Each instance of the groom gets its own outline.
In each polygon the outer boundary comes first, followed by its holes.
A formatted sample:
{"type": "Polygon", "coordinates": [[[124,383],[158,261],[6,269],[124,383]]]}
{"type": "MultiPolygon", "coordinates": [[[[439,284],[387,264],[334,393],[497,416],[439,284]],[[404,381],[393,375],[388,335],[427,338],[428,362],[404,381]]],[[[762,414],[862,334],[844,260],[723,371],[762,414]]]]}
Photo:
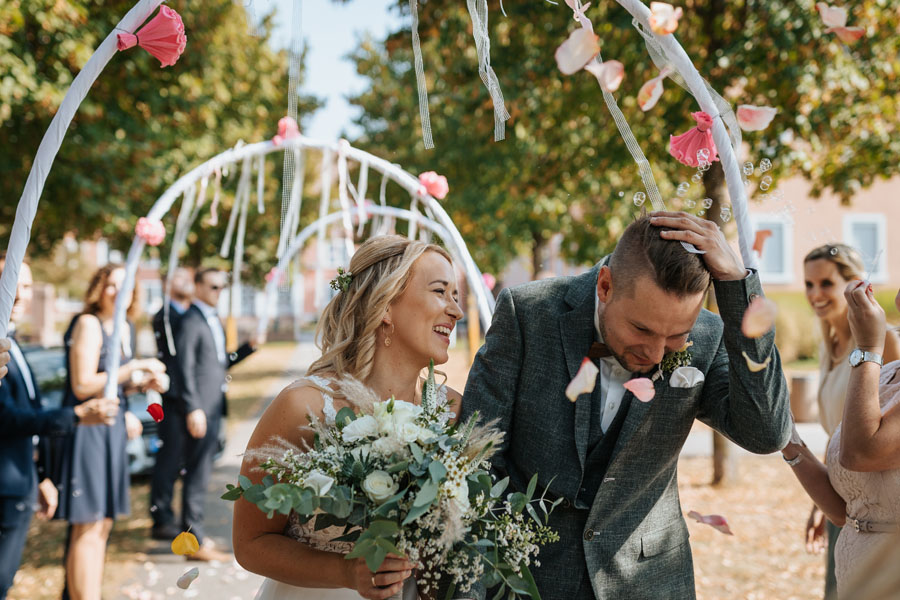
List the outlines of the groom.
{"type": "MultiPolygon", "coordinates": [[[[540,550],[540,567],[531,567],[539,590],[545,600],[640,599],[654,600],[695,598],[693,565],[676,482],[677,458],[696,418],[753,453],[777,452],[790,438],[789,397],[772,331],[755,340],[741,335],[741,317],[753,298],[763,293],[757,273],[746,269],[714,223],[683,213],[660,212],[639,218],[626,229],[613,252],[584,275],[533,282],[501,292],[487,337],[473,364],[465,390],[461,420],[477,412],[484,421],[499,419],[498,427],[508,434],[493,466],[502,475],[508,475],[513,489],[524,490],[533,473],[539,473],[539,490],[549,484],[548,496],[563,499],[549,519],[561,540],[540,550]],[[570,402],[563,392],[589,353],[600,369],[593,392],[570,402]],[[654,381],[655,398],[642,403],[622,386],[632,377],[652,377],[661,371],[654,381]],[[711,278],[722,318],[701,308],[711,278]],[[765,369],[751,373],[742,352],[758,363],[770,361],[765,369]],[[689,254],[679,242],[689,242],[706,254],[689,254]]],[[[696,507],[712,512],[723,507],[696,507]]]]}

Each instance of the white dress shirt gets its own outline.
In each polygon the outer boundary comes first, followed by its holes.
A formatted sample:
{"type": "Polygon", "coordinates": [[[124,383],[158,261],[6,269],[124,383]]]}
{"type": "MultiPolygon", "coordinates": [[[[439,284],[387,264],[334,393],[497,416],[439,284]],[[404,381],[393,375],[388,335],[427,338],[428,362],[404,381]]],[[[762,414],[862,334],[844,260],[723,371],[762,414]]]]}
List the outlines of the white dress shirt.
{"type": "Polygon", "coordinates": [[[225,334],[224,329],[215,308],[199,300],[194,300],[194,304],[198,307],[205,318],[212,332],[216,348],[217,356],[218,360],[224,365],[227,363],[225,334]]]}
{"type": "MultiPolygon", "coordinates": [[[[601,411],[602,416],[601,427],[604,434],[616,416],[621,406],[625,393],[624,383],[632,378],[631,372],[624,368],[614,356],[609,356],[600,359],[600,399],[602,404],[601,411]]],[[[594,323],[599,342],[604,343],[599,321],[599,298],[595,293],[595,300],[594,323]]]]}
{"type": "Polygon", "coordinates": [[[16,341],[11,336],[12,331],[10,333],[10,340],[11,344],[10,353],[11,359],[16,362],[25,383],[28,395],[31,400],[35,399],[36,394],[33,380],[33,376],[30,370],[22,352],[16,341]]]}

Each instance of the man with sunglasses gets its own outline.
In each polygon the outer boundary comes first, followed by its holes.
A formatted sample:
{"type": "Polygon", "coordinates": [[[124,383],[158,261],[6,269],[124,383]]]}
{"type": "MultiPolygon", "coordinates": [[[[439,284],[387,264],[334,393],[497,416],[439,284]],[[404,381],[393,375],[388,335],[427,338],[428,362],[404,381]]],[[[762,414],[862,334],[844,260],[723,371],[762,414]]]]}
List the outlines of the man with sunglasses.
{"type": "Polygon", "coordinates": [[[263,340],[253,340],[242,345],[233,353],[227,353],[225,331],[217,313],[221,291],[227,287],[227,273],[217,268],[204,268],[197,271],[194,280],[194,301],[181,317],[175,334],[176,360],[181,374],[180,397],[175,414],[167,414],[166,419],[173,419],[169,427],[161,428],[162,446],[154,479],[154,495],[151,508],[154,521],[154,532],[177,530],[171,504],[174,483],[181,472],[183,479],[182,520],[180,530],[189,530],[196,535],[201,544],[200,550],[189,558],[197,560],[230,560],[229,556],[214,549],[204,534],[203,519],[206,492],[223,418],[228,413],[225,392],[227,385],[227,370],[251,354],[263,340]]]}

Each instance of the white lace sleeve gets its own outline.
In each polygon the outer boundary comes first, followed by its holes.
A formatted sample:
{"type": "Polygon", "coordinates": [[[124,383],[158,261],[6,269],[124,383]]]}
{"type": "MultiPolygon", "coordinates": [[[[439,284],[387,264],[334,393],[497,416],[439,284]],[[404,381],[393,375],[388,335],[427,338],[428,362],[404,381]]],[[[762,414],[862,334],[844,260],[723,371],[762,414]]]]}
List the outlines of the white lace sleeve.
{"type": "Polygon", "coordinates": [[[325,423],[328,425],[333,425],[336,419],[337,413],[334,407],[333,398],[326,390],[329,390],[330,381],[324,378],[314,375],[310,375],[305,378],[316,385],[323,397],[323,413],[325,417],[325,423]]]}

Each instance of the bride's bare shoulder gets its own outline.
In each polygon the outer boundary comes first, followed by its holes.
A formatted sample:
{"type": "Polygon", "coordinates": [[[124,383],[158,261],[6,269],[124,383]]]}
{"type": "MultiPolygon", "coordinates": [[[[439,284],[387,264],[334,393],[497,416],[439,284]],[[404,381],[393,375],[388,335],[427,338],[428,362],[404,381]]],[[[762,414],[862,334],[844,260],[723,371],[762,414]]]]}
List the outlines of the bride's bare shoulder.
{"type": "Polygon", "coordinates": [[[281,437],[296,444],[301,439],[312,440],[312,433],[302,428],[309,425],[311,416],[323,421],[324,417],[323,408],[324,404],[323,391],[318,387],[303,380],[298,380],[284,388],[264,411],[257,425],[253,437],[268,440],[275,436],[281,437]]]}

